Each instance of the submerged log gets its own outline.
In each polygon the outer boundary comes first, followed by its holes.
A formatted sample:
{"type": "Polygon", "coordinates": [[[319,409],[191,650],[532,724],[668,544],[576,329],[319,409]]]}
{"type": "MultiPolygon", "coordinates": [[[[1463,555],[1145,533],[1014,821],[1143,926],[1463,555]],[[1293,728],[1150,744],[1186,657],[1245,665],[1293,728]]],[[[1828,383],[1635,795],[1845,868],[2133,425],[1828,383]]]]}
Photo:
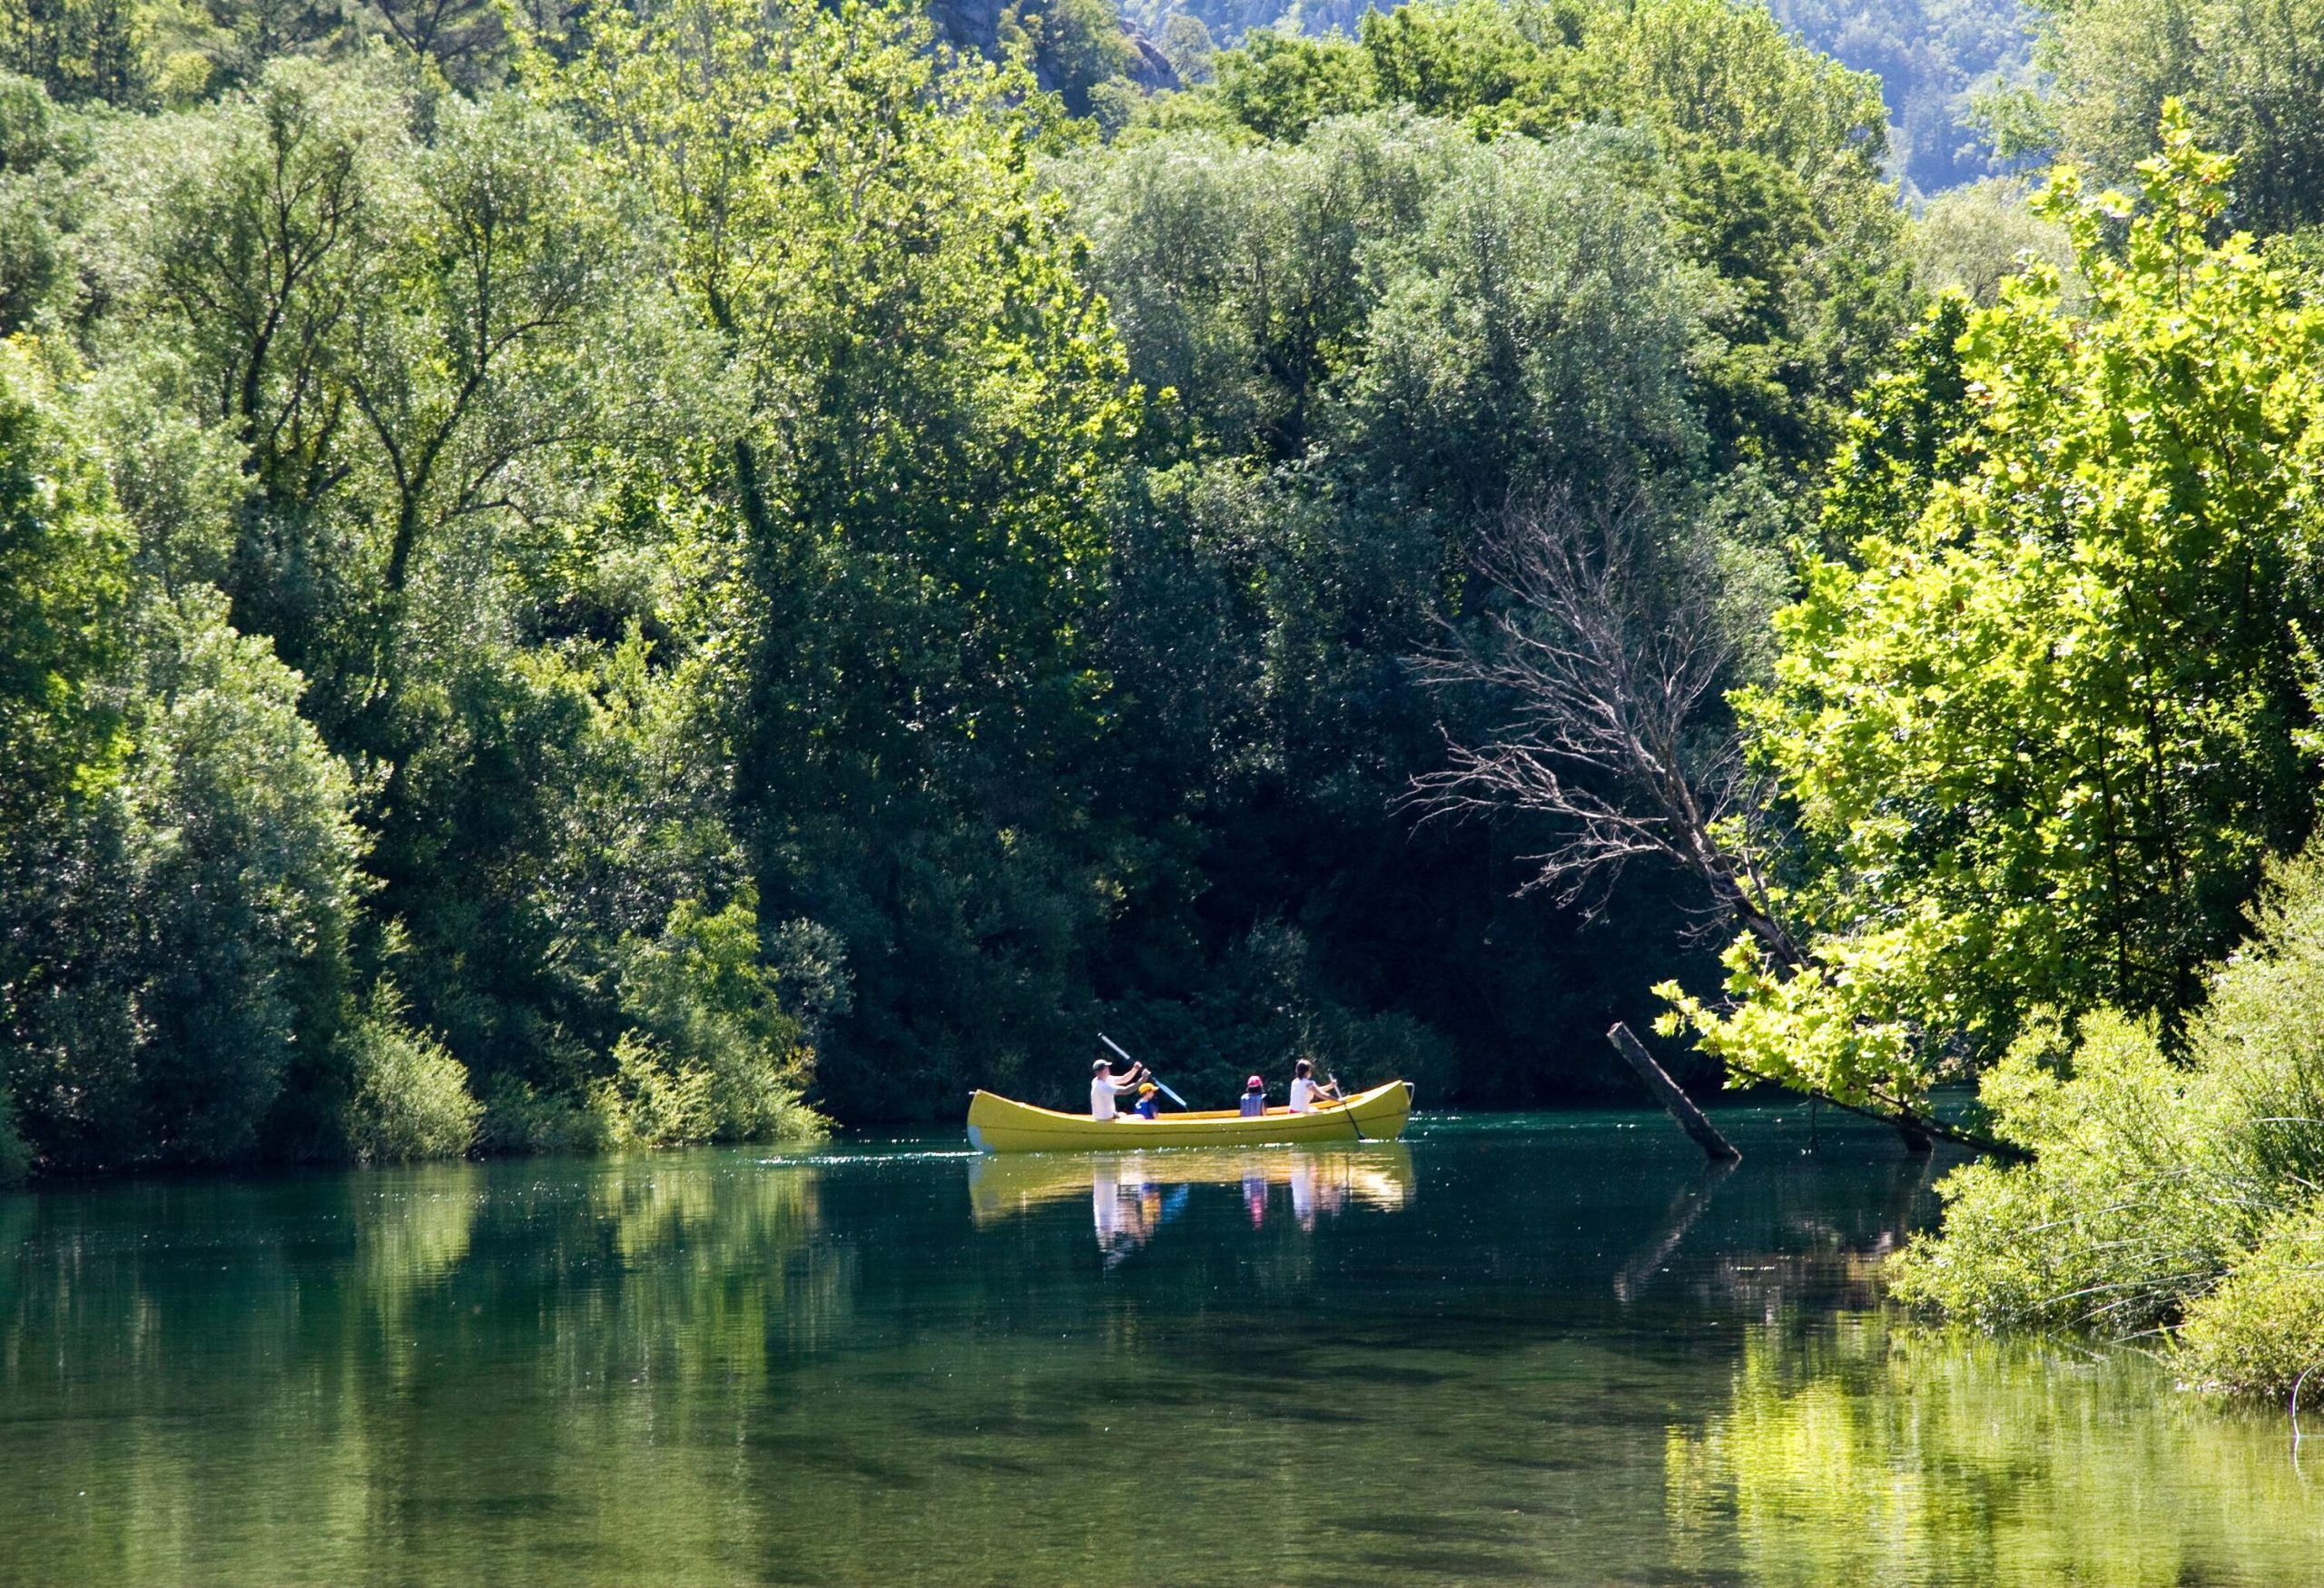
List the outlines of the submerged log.
{"type": "Polygon", "coordinates": [[[1739,1161],[1741,1155],[1713,1126],[1682,1090],[1659,1065],[1623,1022],[1617,1021],[1608,1032],[1609,1041],[1630,1064],[1679,1124],[1713,1161],[1739,1161]]]}

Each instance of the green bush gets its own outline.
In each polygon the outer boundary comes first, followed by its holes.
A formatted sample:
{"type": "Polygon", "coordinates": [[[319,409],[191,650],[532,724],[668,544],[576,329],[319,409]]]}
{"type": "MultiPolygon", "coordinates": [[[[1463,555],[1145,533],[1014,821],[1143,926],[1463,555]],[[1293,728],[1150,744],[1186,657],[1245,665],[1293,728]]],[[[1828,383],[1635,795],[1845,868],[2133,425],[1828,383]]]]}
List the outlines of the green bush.
{"type": "MultiPolygon", "coordinates": [[[[347,944],[363,890],[357,868],[366,838],[352,818],[353,778],[297,709],[304,682],[260,641],[237,634],[216,591],[145,601],[130,625],[136,659],[119,689],[131,747],[117,780],[55,832],[53,852],[35,874],[53,902],[21,929],[39,955],[8,994],[16,1016],[13,1047],[0,1043],[0,1065],[13,1071],[24,1132],[54,1168],[234,1161],[264,1149],[309,1075],[308,1059],[332,1052],[348,979],[347,944]]],[[[332,1144],[274,1143],[301,1152],[332,1144]]]]}
{"type": "Polygon", "coordinates": [[[2324,1036],[2314,1012],[2324,1006],[2324,840],[2271,868],[2246,942],[2214,974],[2209,1002],[2191,1025],[2185,1061],[2166,1055],[2151,1025],[2105,1011],[2085,1021],[2076,1041],[2048,1031],[2024,1038],[1984,1080],[1980,1094],[2000,1133],[2034,1154],[2028,1165],[1968,1164],[1940,1186],[1947,1206],[1942,1234],[1915,1239],[1892,1270],[1899,1297],[1989,1327],[2024,1324],[2085,1328],[2115,1337],[2185,1325],[2182,1345],[2198,1378],[2239,1392],[2280,1393],[2324,1345],[2324,1227],[2311,1196],[2324,1175],[2324,1036]]]}
{"type": "Polygon", "coordinates": [[[625,1033],[615,1049],[615,1073],[594,1087],[590,1104],[609,1143],[623,1146],[681,1145],[711,1140],[720,1133],[712,1075],[705,1068],[678,1064],[652,1039],[634,1031],[625,1033]]]}
{"type": "Polygon", "coordinates": [[[519,1078],[503,1073],[491,1082],[485,1100],[478,1144],[488,1150],[509,1153],[590,1151],[606,1145],[606,1130],[600,1114],[561,1094],[543,1092],[519,1078]]]}
{"type": "Polygon", "coordinates": [[[1916,1241],[1899,1261],[1895,1277],[1898,1295],[1986,1327],[2024,1324],[2083,1327],[2122,1335],[2162,1324],[2219,1274],[2235,1238],[2234,1226],[2214,1204],[2222,1189],[2202,1133],[2191,1074],[2164,1056],[2151,1024],[2105,1011],[2089,1020],[2069,1060],[2038,1039],[2021,1042],[1987,1075],[1981,1093],[2000,1134],[2037,1154],[2028,1167],[1974,1162],[1955,1172],[1939,1189],[1948,1204],[1942,1238],[1916,1241]]]}
{"type": "Polygon", "coordinates": [[[634,1024],[615,1043],[614,1072],[591,1089],[591,1110],[614,1144],[673,1145],[704,1141],[801,1139],[821,1135],[825,1124],[802,1100],[801,1088],[812,1060],[802,1025],[778,1002],[778,977],[762,960],[755,894],[746,887],[725,907],[713,913],[689,899],[673,909],[660,935],[650,941],[633,938],[623,945],[623,1009],[634,1024]]]}
{"type": "Polygon", "coordinates": [[[341,1035],[342,1054],[354,1087],[347,1114],[347,1136],[354,1156],[365,1162],[397,1162],[462,1156],[475,1144],[483,1107],[468,1092],[466,1069],[438,1041],[404,1023],[392,987],[383,987],[373,998],[373,1007],[341,1035]]]}
{"type": "MultiPolygon", "coordinates": [[[[2182,1365],[2191,1379],[2210,1388],[2241,1395],[2280,1396],[2310,1368],[2324,1368],[2324,1202],[2312,1201],[2274,1221],[2255,1247],[2238,1254],[2226,1278],[2190,1306],[2177,1340],[2182,1365]]],[[[2311,1379],[2312,1392],[2324,1396],[2324,1372],[2311,1379]]]]}

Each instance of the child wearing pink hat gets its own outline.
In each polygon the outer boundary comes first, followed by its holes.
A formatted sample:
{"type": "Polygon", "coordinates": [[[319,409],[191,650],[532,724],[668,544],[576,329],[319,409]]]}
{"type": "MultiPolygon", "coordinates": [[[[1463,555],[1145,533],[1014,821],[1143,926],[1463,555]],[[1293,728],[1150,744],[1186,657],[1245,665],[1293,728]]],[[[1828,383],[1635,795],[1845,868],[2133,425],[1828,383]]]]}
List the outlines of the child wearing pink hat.
{"type": "Polygon", "coordinates": [[[1265,1085],[1262,1076],[1253,1075],[1247,1079],[1246,1091],[1241,1100],[1240,1112],[1243,1117],[1262,1117],[1265,1111],[1265,1085]]]}

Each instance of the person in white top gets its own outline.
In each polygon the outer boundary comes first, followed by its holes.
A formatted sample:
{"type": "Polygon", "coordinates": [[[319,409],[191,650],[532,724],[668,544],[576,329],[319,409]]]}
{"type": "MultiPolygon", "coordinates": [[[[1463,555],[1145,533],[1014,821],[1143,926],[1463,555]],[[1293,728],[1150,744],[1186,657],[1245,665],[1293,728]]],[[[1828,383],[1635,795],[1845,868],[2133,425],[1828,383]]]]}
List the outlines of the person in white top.
{"type": "Polygon", "coordinates": [[[1288,1107],[1295,1113],[1314,1112],[1320,1100],[1340,1100],[1337,1086],[1320,1086],[1313,1078],[1311,1060],[1301,1059],[1295,1062],[1294,1076],[1289,1090],[1288,1107]]]}
{"type": "Polygon", "coordinates": [[[1134,1063],[1128,1073],[1118,1076],[1113,1073],[1108,1061],[1101,1058],[1093,1061],[1090,1098],[1092,1119],[1098,1120],[1110,1120],[1117,1118],[1116,1096],[1129,1092],[1144,1077],[1146,1072],[1142,1064],[1134,1063]]]}

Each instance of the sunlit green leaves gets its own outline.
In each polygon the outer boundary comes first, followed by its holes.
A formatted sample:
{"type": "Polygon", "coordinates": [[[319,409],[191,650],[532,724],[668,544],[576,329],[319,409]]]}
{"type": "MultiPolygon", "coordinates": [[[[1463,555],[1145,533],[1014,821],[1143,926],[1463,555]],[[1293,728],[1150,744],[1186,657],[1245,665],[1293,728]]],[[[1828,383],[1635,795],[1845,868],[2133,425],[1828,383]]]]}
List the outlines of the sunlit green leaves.
{"type": "Polygon", "coordinates": [[[2207,242],[2230,165],[2196,146],[2185,117],[2171,113],[2136,208],[2113,194],[2085,200],[2072,172],[2058,173],[2045,204],[2071,231],[2093,301],[2086,316],[2062,309],[2055,272],[2039,265],[2005,285],[1992,310],[1939,306],[1931,326],[1958,326],[1957,368],[1925,337],[1916,370],[1876,391],[1830,497],[1825,535],[1840,555],[1808,564],[1806,597],[1777,618],[1784,646],[1774,684],[1740,700],[1756,747],[1796,807],[1811,863],[1794,903],[1819,929],[1818,970],[1791,983],[1748,963],[1737,966],[1738,1014],[1686,1007],[1700,1032],[1748,1072],[1778,1074],[1803,1064],[1839,1090],[1924,1085],[1950,1054],[1996,1052],[2036,1003],[2075,1012],[2107,1001],[2174,1023],[2202,997],[2202,965],[2226,948],[2266,847],[2297,839],[2309,821],[2310,775],[2295,737],[2307,721],[2294,626],[2310,611],[2324,449],[2324,319],[2299,306],[2241,238],[2207,242]],[[1809,1014],[1833,1031],[1903,1027],[1913,1039],[1902,1070],[1886,1046],[1856,1069],[1781,1050],[1809,1014]],[[1881,972],[1852,983],[1867,957],[1881,972]]]}

